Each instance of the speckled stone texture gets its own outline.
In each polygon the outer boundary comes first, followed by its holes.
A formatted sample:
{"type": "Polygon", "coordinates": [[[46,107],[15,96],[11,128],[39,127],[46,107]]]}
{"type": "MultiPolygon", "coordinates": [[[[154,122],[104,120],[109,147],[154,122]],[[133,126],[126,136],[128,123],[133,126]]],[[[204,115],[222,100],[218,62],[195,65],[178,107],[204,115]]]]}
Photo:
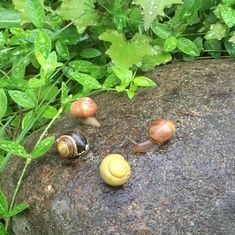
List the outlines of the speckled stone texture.
{"type": "MultiPolygon", "coordinates": [[[[28,170],[21,189],[17,198],[17,202],[28,202],[30,206],[28,210],[13,219],[12,227],[16,235],[159,235],[208,235],[235,235],[235,229],[235,88],[235,62],[231,60],[203,60],[191,62],[175,63],[159,67],[148,74],[157,83],[157,87],[153,88],[140,90],[133,99],[129,100],[125,94],[112,92],[102,93],[94,97],[99,107],[97,118],[102,125],[99,129],[82,125],[76,120],[68,115],[63,116],[50,130],[48,134],[57,136],[70,129],[79,128],[87,137],[90,143],[91,149],[87,155],[79,159],[67,160],[60,158],[54,148],[46,155],[32,163],[28,170]],[[138,142],[146,139],[148,123],[157,117],[164,117],[172,119],[177,124],[177,133],[171,141],[161,146],[155,146],[148,154],[134,154],[130,151],[133,145],[130,138],[138,142]],[[99,175],[99,165],[104,156],[109,153],[119,153],[124,155],[132,167],[132,175],[126,186],[119,188],[111,188],[104,184],[99,175]]],[[[14,157],[1,177],[1,187],[10,197],[23,165],[21,160],[14,157]]],[[[28,138],[25,145],[30,149],[38,139],[38,131],[28,138]]]]}

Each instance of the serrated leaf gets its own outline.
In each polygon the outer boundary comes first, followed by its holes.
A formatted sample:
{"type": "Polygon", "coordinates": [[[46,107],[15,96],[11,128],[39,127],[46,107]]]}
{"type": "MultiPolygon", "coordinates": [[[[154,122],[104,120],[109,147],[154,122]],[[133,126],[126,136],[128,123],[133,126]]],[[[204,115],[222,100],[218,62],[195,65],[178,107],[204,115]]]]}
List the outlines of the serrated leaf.
{"type": "Polygon", "coordinates": [[[25,92],[14,90],[10,90],[8,91],[10,96],[15,102],[16,103],[21,106],[25,108],[33,108],[35,105],[34,99],[29,95],[25,92]]]}
{"type": "Polygon", "coordinates": [[[141,87],[149,87],[156,86],[156,83],[152,80],[147,77],[143,76],[137,76],[139,77],[135,77],[134,80],[134,84],[141,87]]]}
{"type": "Polygon", "coordinates": [[[4,217],[7,212],[8,210],[8,203],[6,198],[3,192],[0,190],[0,219],[2,214],[4,217]]]}
{"type": "Polygon", "coordinates": [[[173,36],[171,36],[167,38],[164,43],[164,49],[166,52],[170,52],[174,50],[177,46],[177,39],[173,36]]]}
{"type": "Polygon", "coordinates": [[[4,149],[3,150],[13,154],[24,158],[28,158],[30,156],[27,153],[27,152],[23,146],[13,141],[1,140],[0,143],[0,149],[4,149]]]}
{"type": "Polygon", "coordinates": [[[225,37],[226,33],[226,30],[227,28],[224,24],[218,23],[214,24],[211,24],[210,26],[210,30],[206,33],[205,38],[207,40],[215,39],[220,40],[225,37]]]}
{"type": "Polygon", "coordinates": [[[200,54],[200,52],[197,46],[190,40],[186,38],[178,38],[177,42],[177,46],[180,50],[186,54],[194,56],[199,56],[200,54]]]}
{"type": "Polygon", "coordinates": [[[1,87],[0,92],[0,121],[1,119],[5,114],[7,110],[7,97],[3,89],[1,87]]]}
{"type": "Polygon", "coordinates": [[[149,44],[151,40],[150,38],[144,35],[137,33],[136,33],[132,39],[128,41],[124,38],[123,34],[117,32],[117,31],[112,30],[108,30],[101,35],[100,34],[99,39],[110,42],[112,43],[110,47],[106,52],[110,57],[111,58],[113,63],[119,67],[128,68],[132,67],[134,65],[138,65],[142,60],[144,56],[149,55],[151,54],[152,48],[150,44],[149,44]]]}
{"type": "Polygon", "coordinates": [[[80,0],[79,2],[76,0],[63,0],[61,5],[55,12],[59,15],[65,20],[69,20],[73,21],[77,28],[79,32],[80,33],[81,33],[85,30],[87,26],[95,25],[97,21],[98,17],[96,12],[95,9],[95,0],[80,0]]]}
{"type": "Polygon", "coordinates": [[[134,3],[139,5],[142,7],[144,15],[144,26],[145,30],[148,30],[151,24],[157,17],[158,16],[164,16],[164,9],[167,8],[171,7],[173,4],[177,4],[182,3],[182,0],[135,0],[134,3]]]}
{"type": "Polygon", "coordinates": [[[44,7],[42,2],[38,0],[26,0],[25,3],[25,7],[28,15],[33,24],[38,28],[43,28],[44,26],[45,20],[45,16],[44,7]]]}
{"type": "Polygon", "coordinates": [[[144,71],[149,71],[149,70],[154,68],[154,67],[162,64],[166,64],[168,62],[172,60],[172,57],[170,53],[165,53],[163,54],[157,55],[153,55],[144,57],[144,58],[141,68],[144,71]]]}
{"type": "Polygon", "coordinates": [[[33,159],[37,158],[43,155],[44,154],[50,149],[54,142],[55,138],[54,136],[50,136],[48,137],[43,140],[37,145],[35,147],[31,154],[33,159]]]}
{"type": "Polygon", "coordinates": [[[29,207],[29,205],[25,203],[21,203],[23,204],[20,204],[16,206],[7,213],[6,217],[9,218],[14,216],[25,210],[25,209],[29,207]]]}
{"type": "Polygon", "coordinates": [[[47,58],[51,50],[51,41],[50,37],[47,32],[43,31],[39,31],[36,36],[34,41],[34,45],[35,51],[39,51],[44,57],[45,58],[47,58]]]}

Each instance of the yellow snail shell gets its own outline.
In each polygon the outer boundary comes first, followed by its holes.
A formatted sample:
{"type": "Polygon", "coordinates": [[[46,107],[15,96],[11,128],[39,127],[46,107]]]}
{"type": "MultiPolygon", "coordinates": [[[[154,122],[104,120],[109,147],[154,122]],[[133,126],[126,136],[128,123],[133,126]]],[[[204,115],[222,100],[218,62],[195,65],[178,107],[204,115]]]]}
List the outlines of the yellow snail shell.
{"type": "Polygon", "coordinates": [[[118,154],[110,154],[103,159],[100,166],[100,171],[101,177],[104,181],[106,183],[109,185],[114,186],[120,186],[124,184],[129,178],[131,174],[131,169],[129,164],[124,158],[124,157],[118,154]]]}

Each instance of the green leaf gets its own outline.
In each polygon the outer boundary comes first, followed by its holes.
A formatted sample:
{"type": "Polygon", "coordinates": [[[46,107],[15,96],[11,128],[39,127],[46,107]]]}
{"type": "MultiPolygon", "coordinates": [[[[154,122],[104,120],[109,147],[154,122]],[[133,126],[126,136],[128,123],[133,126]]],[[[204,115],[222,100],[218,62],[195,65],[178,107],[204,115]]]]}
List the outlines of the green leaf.
{"type": "Polygon", "coordinates": [[[52,102],[55,101],[56,97],[59,93],[59,90],[57,86],[51,84],[47,84],[49,85],[44,86],[40,92],[40,94],[39,99],[42,101],[46,101],[44,100],[52,102]]]}
{"type": "Polygon", "coordinates": [[[107,89],[111,88],[120,83],[120,80],[115,74],[111,73],[112,74],[108,75],[103,84],[103,86],[106,90],[107,89]]]}
{"type": "Polygon", "coordinates": [[[221,40],[221,39],[225,37],[226,33],[226,30],[227,28],[224,24],[218,23],[214,24],[211,24],[210,29],[206,34],[205,37],[206,40],[215,39],[221,40]]]}
{"type": "Polygon", "coordinates": [[[231,7],[225,6],[221,4],[218,5],[218,10],[223,20],[229,28],[233,27],[235,24],[235,12],[231,7]]]}
{"type": "Polygon", "coordinates": [[[129,90],[127,90],[127,94],[129,99],[133,98],[135,94],[135,91],[129,90]]]}
{"type": "Polygon", "coordinates": [[[5,235],[6,232],[3,224],[0,222],[0,233],[1,235],[5,235]]]}
{"type": "Polygon", "coordinates": [[[157,17],[158,16],[165,16],[164,11],[165,8],[168,8],[172,6],[172,4],[175,4],[182,3],[182,0],[142,0],[134,0],[134,3],[139,5],[142,7],[144,15],[144,26],[145,30],[148,30],[151,24],[157,17]]]}
{"type": "Polygon", "coordinates": [[[38,51],[44,56],[45,60],[48,56],[51,50],[51,41],[50,36],[46,33],[48,32],[43,31],[39,31],[36,36],[34,41],[34,45],[35,51],[38,51]]]}
{"type": "Polygon", "coordinates": [[[132,71],[126,68],[114,66],[112,69],[115,75],[122,81],[127,81],[128,84],[132,81],[133,75],[132,71]]]}
{"type": "Polygon", "coordinates": [[[0,8],[0,28],[9,28],[20,27],[21,16],[19,12],[13,10],[7,9],[2,8],[1,10],[0,8]]]}
{"type": "Polygon", "coordinates": [[[25,203],[21,203],[23,204],[20,204],[16,206],[7,213],[6,217],[9,218],[14,216],[25,210],[25,209],[29,207],[29,205],[25,203]]]}
{"type": "Polygon", "coordinates": [[[42,116],[47,119],[53,119],[56,114],[57,114],[57,110],[54,106],[48,105],[43,113],[43,115],[42,116]]]}
{"type": "Polygon", "coordinates": [[[0,190],[0,219],[2,214],[2,216],[5,216],[8,210],[8,203],[6,198],[3,192],[0,190]]]}
{"type": "Polygon", "coordinates": [[[3,118],[7,110],[7,98],[5,93],[3,89],[1,87],[0,90],[0,121],[2,118],[2,116],[3,118]]]}
{"type": "Polygon", "coordinates": [[[225,47],[227,51],[231,57],[235,57],[235,44],[230,42],[231,41],[227,41],[226,39],[225,43],[224,41],[225,47]]]}
{"type": "Polygon", "coordinates": [[[179,49],[180,50],[186,54],[194,56],[199,56],[200,54],[200,52],[197,46],[190,40],[186,38],[178,38],[177,42],[177,46],[179,49]]]}
{"type": "Polygon", "coordinates": [[[59,56],[60,56],[64,59],[69,59],[69,51],[67,46],[66,45],[66,44],[59,40],[57,40],[56,43],[56,50],[59,56]]]}
{"type": "Polygon", "coordinates": [[[76,72],[70,71],[65,74],[67,75],[72,79],[76,81],[82,85],[85,87],[83,88],[92,89],[90,90],[94,89],[98,89],[102,87],[101,86],[99,82],[93,77],[87,74],[83,73],[76,72]]]}
{"type": "Polygon", "coordinates": [[[32,110],[30,111],[25,113],[23,117],[22,124],[22,129],[23,129],[27,128],[30,123],[32,120],[34,116],[34,111],[32,110]]]}
{"type": "Polygon", "coordinates": [[[81,57],[89,59],[91,58],[95,58],[101,56],[102,54],[98,49],[94,48],[86,48],[82,50],[81,51],[79,54],[81,57]]]}
{"type": "Polygon", "coordinates": [[[76,72],[80,72],[89,74],[97,78],[98,77],[100,76],[101,71],[100,67],[88,61],[82,60],[76,60],[69,62],[69,66],[73,68],[76,72]]]}
{"type": "Polygon", "coordinates": [[[116,31],[112,30],[108,30],[101,35],[100,34],[99,39],[106,41],[113,43],[112,44],[106,53],[111,57],[113,63],[119,67],[129,68],[133,66],[134,65],[139,65],[145,55],[150,55],[152,51],[152,48],[150,44],[149,44],[151,39],[148,37],[144,35],[137,33],[134,36],[131,40],[127,41],[122,34],[121,34],[116,31]]]}
{"type": "Polygon", "coordinates": [[[209,40],[205,41],[205,48],[211,56],[212,56],[216,59],[219,59],[220,58],[222,49],[220,41],[218,40],[212,39],[214,40],[209,40]]]}
{"type": "Polygon", "coordinates": [[[0,149],[4,149],[3,150],[13,154],[24,158],[28,158],[30,156],[27,153],[27,152],[23,146],[13,141],[1,140],[0,143],[0,149]]]}
{"type": "Polygon", "coordinates": [[[31,154],[33,159],[37,158],[43,155],[44,154],[50,149],[54,142],[55,138],[54,136],[50,136],[48,137],[43,140],[37,145],[35,147],[31,154]]]}
{"type": "Polygon", "coordinates": [[[98,16],[95,10],[95,0],[79,0],[79,2],[76,0],[63,0],[61,5],[60,6],[55,12],[63,18],[63,20],[69,21],[73,21],[77,28],[79,32],[80,33],[84,32],[87,26],[95,25],[98,19],[98,16]]]}
{"type": "Polygon", "coordinates": [[[142,71],[149,71],[149,70],[154,68],[154,67],[162,64],[166,64],[168,62],[172,60],[171,54],[169,53],[165,53],[163,54],[157,55],[153,55],[144,57],[144,59],[141,67],[142,71]]]}
{"type": "Polygon", "coordinates": [[[143,76],[137,76],[139,77],[135,77],[134,80],[134,84],[141,87],[149,87],[156,86],[156,83],[152,80],[147,77],[143,76]]]}
{"type": "Polygon", "coordinates": [[[45,15],[43,3],[40,2],[42,1],[36,0],[25,0],[25,4],[26,10],[30,19],[34,25],[38,28],[42,28],[44,27],[45,19],[45,15]]]}
{"type": "Polygon", "coordinates": [[[151,27],[152,31],[156,34],[155,35],[163,39],[166,39],[172,35],[173,35],[173,33],[171,29],[167,24],[156,23],[151,27]]]}
{"type": "Polygon", "coordinates": [[[61,103],[62,105],[66,105],[69,101],[68,91],[69,93],[69,91],[67,86],[65,82],[62,82],[61,91],[61,103]]]}
{"type": "Polygon", "coordinates": [[[37,88],[41,87],[46,84],[46,79],[42,79],[32,78],[29,80],[28,79],[28,84],[29,88],[37,88]]]}
{"type": "Polygon", "coordinates": [[[224,4],[229,6],[235,4],[235,0],[222,0],[222,1],[224,4]]]}
{"type": "Polygon", "coordinates": [[[14,90],[10,90],[8,91],[11,98],[19,105],[25,108],[31,108],[35,107],[35,103],[33,98],[25,92],[14,90]]]}
{"type": "Polygon", "coordinates": [[[0,165],[2,165],[3,160],[4,162],[5,157],[1,155],[0,156],[0,165]]]}
{"type": "Polygon", "coordinates": [[[177,46],[177,39],[173,36],[171,36],[167,38],[164,43],[164,49],[166,52],[170,52],[174,50],[177,46]]]}

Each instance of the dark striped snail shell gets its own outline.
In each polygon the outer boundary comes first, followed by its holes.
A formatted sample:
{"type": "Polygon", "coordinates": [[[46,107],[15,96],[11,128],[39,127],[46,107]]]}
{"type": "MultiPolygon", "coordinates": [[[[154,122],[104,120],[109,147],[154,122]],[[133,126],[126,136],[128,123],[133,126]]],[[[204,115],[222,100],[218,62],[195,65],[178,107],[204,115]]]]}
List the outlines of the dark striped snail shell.
{"type": "Polygon", "coordinates": [[[89,145],[86,138],[84,136],[81,132],[77,131],[71,131],[67,133],[64,134],[58,138],[56,142],[57,146],[57,150],[60,155],[66,158],[71,158],[84,155],[85,154],[86,154],[89,149],[89,145]]]}

